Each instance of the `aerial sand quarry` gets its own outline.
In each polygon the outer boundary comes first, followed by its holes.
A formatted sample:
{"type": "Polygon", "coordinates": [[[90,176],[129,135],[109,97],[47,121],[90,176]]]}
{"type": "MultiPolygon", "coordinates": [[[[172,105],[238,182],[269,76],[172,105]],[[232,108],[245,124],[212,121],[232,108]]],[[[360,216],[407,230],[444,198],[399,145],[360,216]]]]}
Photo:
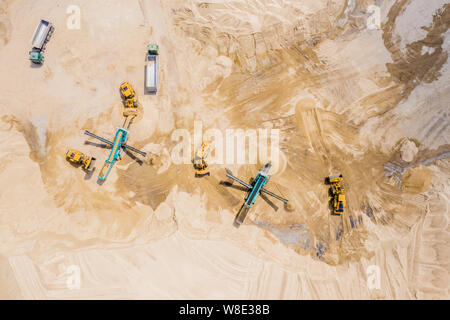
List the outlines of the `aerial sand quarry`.
{"type": "Polygon", "coordinates": [[[331,0],[200,1],[196,0],[79,1],[80,28],[68,28],[70,0],[0,1],[0,6],[0,44],[1,78],[0,119],[0,297],[4,299],[449,299],[450,117],[450,60],[450,5],[444,0],[359,1],[331,0]],[[179,141],[172,138],[177,129],[187,130],[194,137],[195,123],[224,134],[227,129],[265,129],[279,132],[279,145],[252,163],[209,163],[210,176],[196,178],[192,163],[174,163],[172,155],[179,141]],[[124,106],[118,86],[128,80],[134,87],[139,105],[126,142],[148,155],[118,159],[103,184],[96,178],[111,149],[83,134],[84,129],[111,140],[124,121],[124,106]],[[239,228],[233,223],[247,193],[225,183],[225,167],[247,183],[269,159],[274,164],[267,188],[289,200],[290,208],[273,199],[274,207],[259,197],[239,228]],[[30,39],[41,18],[52,22],[55,29],[45,48],[43,65],[35,65],[29,61],[30,39]],[[330,214],[328,187],[323,178],[342,173],[347,205],[343,215],[330,214]],[[150,95],[145,89],[145,50],[150,43],[159,44],[158,91],[150,95]],[[70,147],[97,158],[94,174],[89,174],[64,159],[70,147]],[[80,276],[79,281],[71,282],[75,270],[80,276]]]}

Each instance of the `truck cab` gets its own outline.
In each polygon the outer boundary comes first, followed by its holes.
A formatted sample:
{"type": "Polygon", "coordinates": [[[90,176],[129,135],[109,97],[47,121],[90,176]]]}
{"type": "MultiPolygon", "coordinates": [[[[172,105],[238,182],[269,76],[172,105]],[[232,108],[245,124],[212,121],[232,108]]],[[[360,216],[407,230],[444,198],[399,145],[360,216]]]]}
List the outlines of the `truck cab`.
{"type": "Polygon", "coordinates": [[[151,55],[158,55],[159,48],[157,44],[149,44],[147,48],[148,54],[151,55]]]}
{"type": "Polygon", "coordinates": [[[29,59],[32,63],[37,64],[42,64],[42,63],[44,59],[42,53],[39,51],[34,51],[34,50],[29,52],[29,59]]]}

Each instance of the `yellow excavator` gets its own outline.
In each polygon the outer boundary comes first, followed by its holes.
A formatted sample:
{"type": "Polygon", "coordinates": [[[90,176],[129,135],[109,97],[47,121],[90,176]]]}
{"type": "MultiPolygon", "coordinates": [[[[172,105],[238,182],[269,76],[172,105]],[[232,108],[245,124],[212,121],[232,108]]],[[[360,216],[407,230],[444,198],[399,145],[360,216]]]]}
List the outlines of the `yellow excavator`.
{"type": "Polygon", "coordinates": [[[194,155],[193,164],[196,171],[194,176],[199,177],[210,176],[210,172],[207,165],[206,161],[211,143],[209,142],[202,142],[202,146],[198,149],[194,155]]]}
{"type": "Polygon", "coordinates": [[[126,81],[120,85],[120,91],[123,98],[125,102],[125,107],[130,108],[136,108],[137,106],[137,100],[136,95],[134,90],[131,86],[128,81],[126,81]]]}
{"type": "Polygon", "coordinates": [[[91,156],[87,156],[81,152],[73,149],[69,149],[66,153],[66,159],[71,162],[77,165],[82,165],[83,170],[89,171],[93,166],[96,159],[95,158],[91,156]]]}
{"type": "Polygon", "coordinates": [[[344,213],[344,209],[346,208],[346,204],[345,191],[341,184],[343,180],[343,178],[342,174],[338,174],[336,175],[332,175],[327,178],[328,181],[331,185],[331,193],[333,197],[333,213],[339,215],[345,214],[344,213]]]}

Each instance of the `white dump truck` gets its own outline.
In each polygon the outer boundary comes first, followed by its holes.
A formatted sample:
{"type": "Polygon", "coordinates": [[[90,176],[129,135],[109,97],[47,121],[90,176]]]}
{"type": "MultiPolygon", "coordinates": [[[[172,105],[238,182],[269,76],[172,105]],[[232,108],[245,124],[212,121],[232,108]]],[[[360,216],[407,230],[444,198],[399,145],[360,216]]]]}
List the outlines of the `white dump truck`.
{"type": "Polygon", "coordinates": [[[147,48],[146,64],[145,81],[145,88],[147,92],[153,93],[157,93],[157,89],[158,57],[158,49],[159,51],[158,45],[154,44],[150,44],[147,48]]]}
{"type": "Polygon", "coordinates": [[[30,42],[31,42],[32,49],[29,53],[29,58],[33,63],[40,64],[42,63],[44,58],[43,53],[46,44],[49,40],[54,30],[53,25],[49,22],[45,20],[40,20],[40,21],[36,29],[30,42]]]}

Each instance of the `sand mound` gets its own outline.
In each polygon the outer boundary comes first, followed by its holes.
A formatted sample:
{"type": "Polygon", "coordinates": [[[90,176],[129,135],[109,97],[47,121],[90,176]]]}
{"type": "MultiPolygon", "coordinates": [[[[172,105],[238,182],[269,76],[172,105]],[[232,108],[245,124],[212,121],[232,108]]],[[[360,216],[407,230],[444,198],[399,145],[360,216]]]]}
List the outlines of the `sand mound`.
{"type": "Polygon", "coordinates": [[[414,193],[421,193],[426,191],[429,187],[431,183],[433,175],[431,171],[426,167],[420,164],[420,166],[409,168],[403,176],[402,179],[402,189],[407,192],[414,193]]]}
{"type": "Polygon", "coordinates": [[[418,152],[418,149],[416,145],[413,141],[406,139],[403,143],[400,149],[401,157],[403,161],[409,162],[413,161],[418,152]]]}

